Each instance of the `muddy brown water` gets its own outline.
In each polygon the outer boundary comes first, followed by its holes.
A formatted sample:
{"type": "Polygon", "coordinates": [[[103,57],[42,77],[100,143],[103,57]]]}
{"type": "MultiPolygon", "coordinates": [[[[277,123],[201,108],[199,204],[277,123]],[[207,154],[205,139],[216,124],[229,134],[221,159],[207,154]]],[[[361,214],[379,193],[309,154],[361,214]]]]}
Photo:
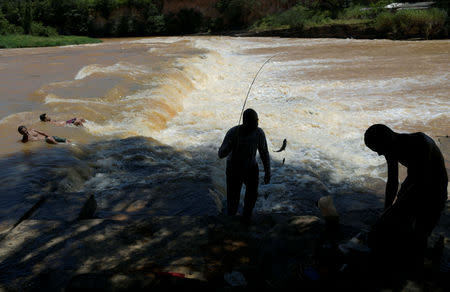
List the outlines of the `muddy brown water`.
{"type": "Polygon", "coordinates": [[[240,111],[251,81],[266,59],[277,54],[262,70],[251,89],[247,104],[259,113],[260,125],[265,131],[270,149],[277,150],[285,137],[289,143],[285,152],[271,152],[273,173],[271,185],[262,185],[255,212],[318,213],[313,203],[323,195],[334,194],[338,209],[349,211],[381,206],[386,173],[384,160],[365,147],[362,138],[365,129],[373,123],[385,123],[400,132],[422,131],[434,138],[450,134],[449,40],[412,42],[408,41],[369,40],[207,37],[160,37],[150,38],[105,40],[102,44],[60,47],[0,50],[0,153],[1,157],[0,188],[2,208],[11,208],[26,201],[32,194],[92,192],[98,196],[100,215],[108,216],[119,212],[136,212],[151,205],[154,214],[218,214],[223,208],[225,181],[224,170],[225,162],[217,159],[217,150],[227,130],[238,123],[240,111]],[[20,124],[73,140],[71,145],[47,145],[39,142],[22,144],[17,129],[20,124]],[[84,129],[71,126],[58,127],[40,122],[39,115],[45,112],[55,120],[67,120],[73,117],[84,117],[87,121],[84,129]]]}

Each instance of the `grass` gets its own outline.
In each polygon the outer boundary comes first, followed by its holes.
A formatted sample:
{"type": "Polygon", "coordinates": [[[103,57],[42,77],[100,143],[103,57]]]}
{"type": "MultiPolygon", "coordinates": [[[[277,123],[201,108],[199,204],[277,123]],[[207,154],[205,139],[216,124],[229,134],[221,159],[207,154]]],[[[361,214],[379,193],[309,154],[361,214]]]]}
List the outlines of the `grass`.
{"type": "Polygon", "coordinates": [[[328,19],[327,21],[321,22],[305,22],[305,26],[304,27],[305,29],[315,27],[327,26],[336,25],[350,25],[371,24],[373,21],[369,19],[328,19]]]}
{"type": "Polygon", "coordinates": [[[435,8],[424,10],[400,10],[396,12],[389,12],[382,8],[385,2],[378,2],[382,4],[372,5],[371,9],[364,9],[364,7],[357,5],[346,8],[334,15],[329,11],[320,10],[303,6],[299,4],[286,11],[269,15],[259,20],[250,27],[250,31],[257,32],[295,28],[302,30],[319,27],[323,27],[340,25],[359,26],[369,28],[373,28],[379,32],[399,38],[422,37],[426,39],[445,34],[448,29],[446,26],[447,14],[445,10],[435,8]]]}
{"type": "Polygon", "coordinates": [[[102,42],[101,40],[83,36],[53,36],[49,37],[35,36],[19,34],[14,34],[12,35],[0,35],[0,48],[15,48],[36,47],[57,46],[70,45],[83,44],[94,43],[98,43],[102,42]]]}
{"type": "Polygon", "coordinates": [[[427,38],[435,36],[444,29],[447,17],[447,13],[443,10],[432,8],[434,9],[422,10],[401,10],[396,13],[382,13],[376,18],[375,28],[380,31],[389,32],[406,37],[417,36],[421,36],[427,38]]]}
{"type": "Polygon", "coordinates": [[[374,21],[369,16],[368,12],[361,10],[361,7],[355,7],[343,11],[338,18],[332,18],[330,11],[322,11],[308,8],[301,5],[297,5],[289,10],[279,13],[267,16],[255,23],[249,30],[255,31],[276,30],[280,29],[293,28],[306,29],[314,27],[337,25],[348,25],[367,24],[374,21]]]}

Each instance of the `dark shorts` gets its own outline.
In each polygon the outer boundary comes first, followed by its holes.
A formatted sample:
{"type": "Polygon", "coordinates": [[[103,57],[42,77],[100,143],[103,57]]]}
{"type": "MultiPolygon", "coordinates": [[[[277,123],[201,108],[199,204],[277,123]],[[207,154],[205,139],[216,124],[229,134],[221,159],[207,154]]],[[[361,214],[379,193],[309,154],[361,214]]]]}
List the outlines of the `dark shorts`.
{"type": "Polygon", "coordinates": [[[52,136],[56,142],[60,143],[64,143],[66,142],[66,138],[62,138],[57,136],[52,136]]]}
{"type": "Polygon", "coordinates": [[[77,118],[72,118],[74,119],[71,119],[67,121],[66,120],[66,124],[71,124],[75,123],[76,119],[77,118]]]}

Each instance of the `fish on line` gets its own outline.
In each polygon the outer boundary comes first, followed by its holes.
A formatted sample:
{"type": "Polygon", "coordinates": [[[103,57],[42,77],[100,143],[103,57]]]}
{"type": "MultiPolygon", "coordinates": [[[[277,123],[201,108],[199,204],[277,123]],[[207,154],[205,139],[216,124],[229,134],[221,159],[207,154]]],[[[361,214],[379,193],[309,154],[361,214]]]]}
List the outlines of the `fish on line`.
{"type": "Polygon", "coordinates": [[[287,145],[287,139],[285,139],[284,138],[283,143],[280,149],[276,151],[273,152],[279,152],[284,151],[287,145]]]}

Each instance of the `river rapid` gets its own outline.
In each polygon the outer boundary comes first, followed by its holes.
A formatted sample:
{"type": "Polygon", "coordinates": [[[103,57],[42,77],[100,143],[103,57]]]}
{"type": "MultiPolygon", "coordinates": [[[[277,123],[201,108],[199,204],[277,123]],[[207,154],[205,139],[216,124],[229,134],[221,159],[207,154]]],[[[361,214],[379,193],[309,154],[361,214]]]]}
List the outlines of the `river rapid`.
{"type": "Polygon", "coordinates": [[[227,130],[237,124],[246,94],[256,73],[267,59],[275,55],[262,69],[250,92],[246,106],[255,109],[259,115],[260,126],[266,133],[272,161],[272,180],[270,184],[260,186],[260,194],[254,213],[271,213],[318,214],[314,203],[323,195],[333,195],[338,211],[347,212],[381,208],[386,174],[385,160],[364,146],[363,133],[373,123],[383,123],[400,132],[422,131],[434,138],[450,134],[450,40],[420,42],[380,40],[258,38],[209,37],[166,37],[105,40],[103,44],[42,48],[0,50],[0,209],[11,209],[37,195],[66,195],[95,194],[98,205],[97,216],[105,218],[120,214],[177,215],[216,215],[223,212],[225,204],[225,160],[218,160],[217,151],[227,130]],[[49,145],[38,142],[22,144],[17,130],[19,124],[73,140],[69,145],[49,145]],[[57,120],[67,120],[73,117],[84,117],[87,121],[83,129],[72,126],[58,127],[38,121],[42,112],[57,120]],[[272,152],[280,147],[286,137],[288,146],[284,152],[272,152]]]}

